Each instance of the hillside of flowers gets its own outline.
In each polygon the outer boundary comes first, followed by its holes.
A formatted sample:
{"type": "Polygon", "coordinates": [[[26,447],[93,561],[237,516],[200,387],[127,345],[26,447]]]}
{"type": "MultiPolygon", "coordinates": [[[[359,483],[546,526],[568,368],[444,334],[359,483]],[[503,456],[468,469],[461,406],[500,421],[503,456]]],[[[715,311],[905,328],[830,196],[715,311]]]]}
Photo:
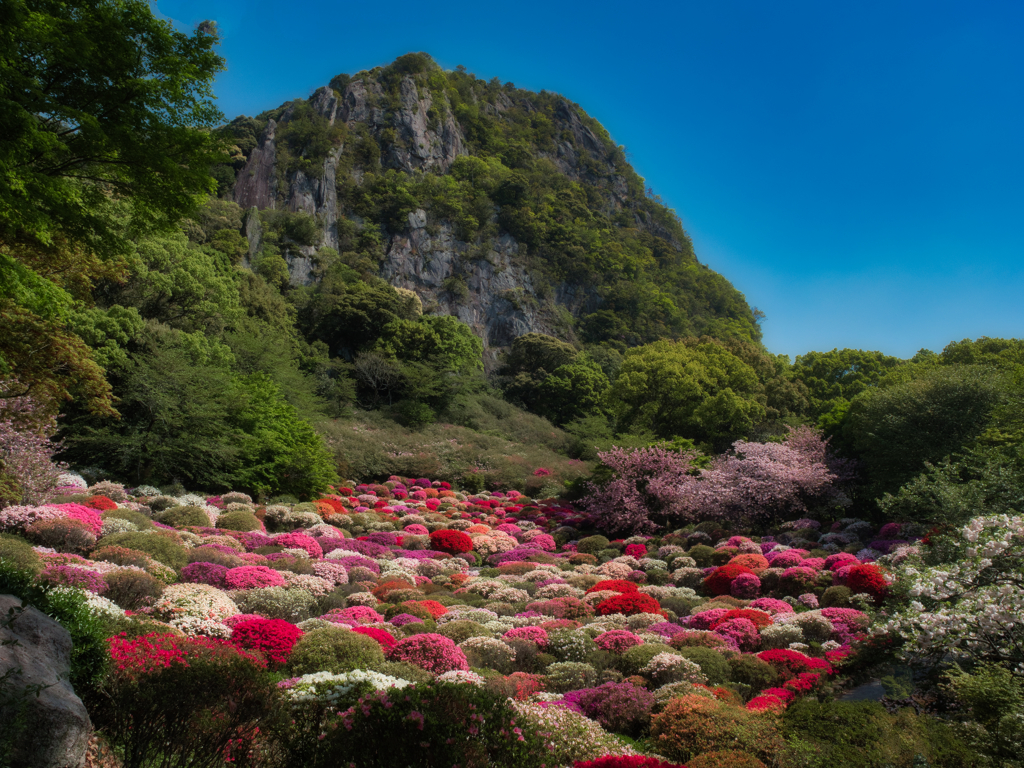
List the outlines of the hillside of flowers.
{"type": "MultiPolygon", "coordinates": [[[[1004,620],[1020,607],[1003,587],[976,588],[994,559],[1019,556],[1021,525],[1004,537],[1005,520],[971,524],[966,535],[982,562],[971,572],[945,573],[942,589],[912,587],[912,603],[896,594],[940,536],[916,526],[842,518],[827,523],[805,516],[755,532],[720,516],[674,528],[615,539],[598,532],[616,485],[595,486],[583,504],[530,498],[516,491],[468,493],[428,478],[391,477],[380,483],[350,483],[305,504],[259,504],[244,493],[169,496],[152,487],[129,488],[65,473],[45,503],[0,509],[0,567],[6,583],[37,595],[40,602],[76,599],[92,628],[73,675],[97,727],[123,765],[418,765],[655,766],[967,765],[984,764],[964,736],[911,700],[912,708],[835,704],[834,698],[857,683],[862,669],[898,639],[903,655],[950,654],[957,646],[935,640],[942,633],[962,634],[964,655],[982,642],[970,617],[999,603],[1004,620]],[[950,608],[954,591],[974,601],[959,616],[950,608]]],[[[968,706],[979,678],[964,674],[946,683],[968,706]]],[[[998,634],[999,615],[989,615],[986,630],[998,634]]]]}

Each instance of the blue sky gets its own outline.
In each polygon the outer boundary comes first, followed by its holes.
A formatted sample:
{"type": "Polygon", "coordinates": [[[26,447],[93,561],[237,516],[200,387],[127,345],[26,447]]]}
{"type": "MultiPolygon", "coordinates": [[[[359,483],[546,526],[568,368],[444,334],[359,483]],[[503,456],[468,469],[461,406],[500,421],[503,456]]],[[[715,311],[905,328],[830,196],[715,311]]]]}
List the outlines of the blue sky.
{"type": "Polygon", "coordinates": [[[462,64],[477,76],[565,94],[602,123],[656,193],[679,214],[701,260],[723,274],[766,314],[763,340],[771,352],[790,354],[844,347],[874,349],[904,357],[966,337],[1024,337],[1024,2],[866,1],[855,2],[719,0],[696,2],[445,2],[441,3],[226,0],[157,0],[156,10],[187,28],[209,17],[219,22],[228,69],[216,82],[220,106],[226,116],[251,115],[308,94],[336,74],[372,68],[410,51],[427,51],[446,69],[462,64]]]}

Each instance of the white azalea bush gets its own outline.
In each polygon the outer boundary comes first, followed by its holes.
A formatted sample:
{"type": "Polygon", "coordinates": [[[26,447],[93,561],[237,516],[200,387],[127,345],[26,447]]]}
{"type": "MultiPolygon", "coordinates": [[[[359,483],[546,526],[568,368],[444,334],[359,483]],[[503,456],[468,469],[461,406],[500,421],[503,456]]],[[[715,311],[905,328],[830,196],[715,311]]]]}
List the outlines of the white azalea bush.
{"type": "Polygon", "coordinates": [[[910,599],[907,607],[874,630],[877,635],[891,634],[902,641],[901,655],[909,661],[936,662],[943,659],[996,662],[1002,664],[1017,677],[1024,675],[1024,516],[997,515],[975,518],[952,534],[950,542],[954,555],[950,562],[927,566],[920,557],[909,557],[903,566],[900,577],[910,599]]]}

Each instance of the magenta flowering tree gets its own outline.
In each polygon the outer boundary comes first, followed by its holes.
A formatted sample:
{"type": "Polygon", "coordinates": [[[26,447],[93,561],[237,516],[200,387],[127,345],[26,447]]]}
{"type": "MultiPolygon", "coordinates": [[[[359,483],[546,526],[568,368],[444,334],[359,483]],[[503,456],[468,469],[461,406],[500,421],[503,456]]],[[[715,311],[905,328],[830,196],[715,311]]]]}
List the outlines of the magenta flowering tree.
{"type": "Polygon", "coordinates": [[[47,494],[55,488],[59,475],[67,466],[53,462],[53,455],[59,447],[50,440],[57,427],[53,418],[42,416],[38,404],[29,396],[9,396],[8,393],[17,391],[17,382],[10,380],[0,380],[0,508],[8,503],[38,504],[45,500],[47,494]]]}
{"type": "Polygon", "coordinates": [[[676,517],[681,487],[695,479],[689,474],[695,454],[675,451],[656,446],[631,450],[616,447],[598,454],[602,463],[611,473],[611,479],[600,485],[591,484],[588,495],[581,501],[600,528],[613,532],[649,533],[659,529],[659,518],[676,517]]]}

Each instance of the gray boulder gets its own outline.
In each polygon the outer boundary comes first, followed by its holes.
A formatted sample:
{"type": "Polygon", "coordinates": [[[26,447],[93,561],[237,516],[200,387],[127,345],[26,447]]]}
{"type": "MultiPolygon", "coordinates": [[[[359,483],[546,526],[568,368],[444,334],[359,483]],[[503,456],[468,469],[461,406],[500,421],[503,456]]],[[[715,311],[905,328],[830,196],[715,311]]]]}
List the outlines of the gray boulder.
{"type": "Polygon", "coordinates": [[[4,678],[0,692],[0,744],[13,750],[12,766],[20,768],[78,768],[85,762],[86,750],[93,728],[86,709],[68,681],[72,643],[69,633],[55,621],[33,607],[27,606],[9,623],[9,610],[23,607],[19,598],[0,594],[0,678],[4,678]],[[19,711],[23,712],[21,720],[25,727],[14,733],[14,744],[9,746],[6,741],[18,720],[19,711]],[[34,692],[36,686],[44,686],[37,696],[34,692]]]}

